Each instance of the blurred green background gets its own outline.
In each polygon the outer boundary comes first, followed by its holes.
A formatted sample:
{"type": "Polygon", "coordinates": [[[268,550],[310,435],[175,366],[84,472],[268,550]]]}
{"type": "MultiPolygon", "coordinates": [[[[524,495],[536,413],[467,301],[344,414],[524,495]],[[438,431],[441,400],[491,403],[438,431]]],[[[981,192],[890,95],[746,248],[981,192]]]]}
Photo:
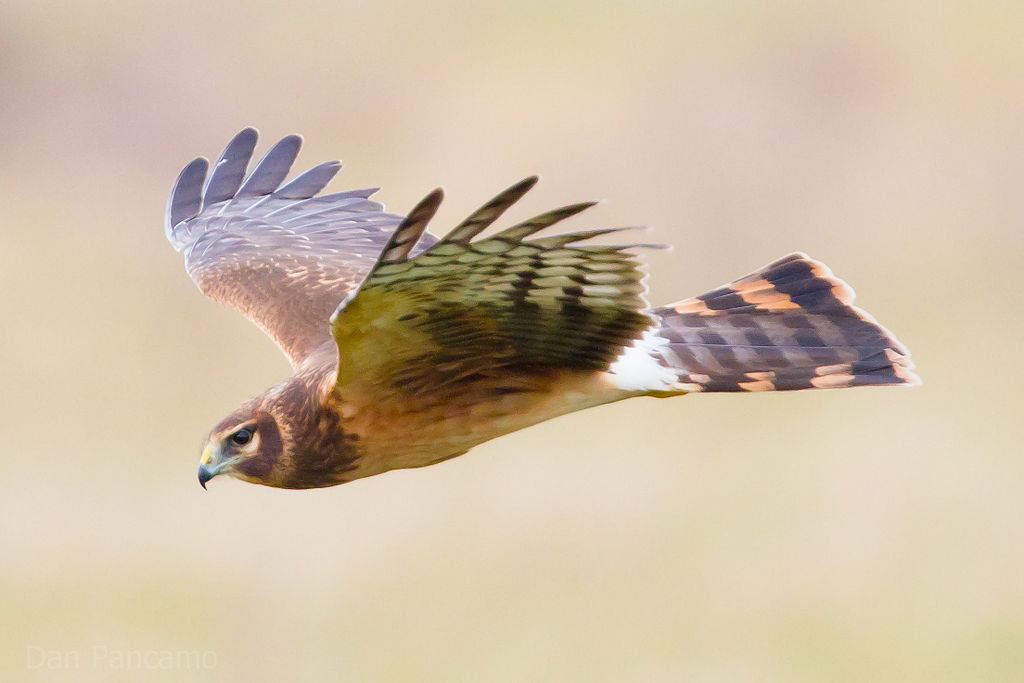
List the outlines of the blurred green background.
{"type": "Polygon", "coordinates": [[[1024,457],[1020,444],[1021,190],[1024,179],[1024,5],[1016,3],[431,2],[64,3],[10,0],[0,5],[0,321],[0,678],[6,681],[1007,681],[1024,680],[1024,457]],[[435,229],[442,231],[505,186],[534,171],[546,179],[511,215],[516,219],[582,198],[609,199],[568,227],[651,224],[651,239],[676,244],[673,253],[649,253],[651,301],[662,303],[703,292],[795,249],[820,258],[857,289],[859,302],[910,346],[926,385],[919,389],[636,400],[562,418],[498,440],[438,467],[389,474],[322,491],[286,492],[217,479],[206,493],[196,483],[198,448],[208,429],[240,402],[290,373],[278,350],[241,316],[202,297],[163,236],[163,206],[174,176],[193,156],[213,156],[245,124],[262,129],[261,147],[292,131],[307,136],[300,167],[340,157],[346,165],[332,188],[384,185],[379,197],[399,213],[439,183],[449,190],[435,229]],[[113,669],[92,650],[214,652],[202,670],[113,669]],[[56,670],[36,668],[39,649],[80,654],[56,670]]]}

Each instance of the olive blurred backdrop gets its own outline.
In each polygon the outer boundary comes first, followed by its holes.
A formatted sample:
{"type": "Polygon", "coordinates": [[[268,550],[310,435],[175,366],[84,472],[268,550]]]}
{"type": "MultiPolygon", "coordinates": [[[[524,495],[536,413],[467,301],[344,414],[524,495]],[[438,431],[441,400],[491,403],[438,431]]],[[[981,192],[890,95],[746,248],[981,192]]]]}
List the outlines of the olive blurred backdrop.
{"type": "Polygon", "coordinates": [[[1024,681],[1024,456],[1020,445],[1021,189],[1024,179],[1024,6],[1018,3],[894,3],[524,2],[58,3],[12,0],[0,5],[0,321],[0,676],[3,680],[616,681],[1024,681]],[[196,155],[214,156],[246,124],[262,129],[261,147],[292,131],[307,136],[301,167],[340,157],[346,164],[332,188],[384,186],[379,198],[400,213],[438,184],[449,190],[434,231],[443,231],[498,190],[532,172],[546,179],[511,215],[521,218],[573,200],[607,198],[569,227],[649,224],[675,251],[649,253],[651,301],[662,303],[703,292],[795,249],[821,258],[857,289],[859,302],[910,346],[926,385],[919,389],[636,400],[558,419],[489,444],[439,467],[394,473],[322,491],[285,492],[217,479],[205,493],[194,476],[200,441],[224,413],[290,372],[275,346],[240,316],[202,297],[162,235],[165,197],[179,169],[196,155]],[[95,649],[214,652],[203,670],[115,670],[95,649]],[[80,653],[57,670],[36,668],[39,650],[80,653]]]}

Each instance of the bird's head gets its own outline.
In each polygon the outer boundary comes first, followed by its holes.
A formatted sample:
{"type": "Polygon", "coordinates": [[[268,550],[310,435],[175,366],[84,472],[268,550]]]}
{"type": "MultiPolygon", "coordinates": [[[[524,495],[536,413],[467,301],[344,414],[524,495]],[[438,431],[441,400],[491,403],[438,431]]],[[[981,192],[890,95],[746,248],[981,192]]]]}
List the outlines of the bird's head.
{"type": "Polygon", "coordinates": [[[223,420],[210,432],[203,450],[198,471],[199,482],[205,488],[208,481],[217,475],[224,474],[253,483],[268,484],[273,470],[281,455],[282,447],[281,433],[274,415],[257,402],[242,407],[223,420]]]}

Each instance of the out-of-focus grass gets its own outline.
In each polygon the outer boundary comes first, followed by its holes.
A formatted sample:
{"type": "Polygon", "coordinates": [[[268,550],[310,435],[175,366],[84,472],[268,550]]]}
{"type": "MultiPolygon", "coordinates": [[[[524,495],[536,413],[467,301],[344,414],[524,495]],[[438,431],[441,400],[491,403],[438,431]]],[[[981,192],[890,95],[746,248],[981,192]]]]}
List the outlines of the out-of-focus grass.
{"type": "Polygon", "coordinates": [[[856,681],[1021,680],[1024,669],[1024,466],[1018,434],[1017,342],[1024,334],[1015,278],[1024,246],[1020,225],[1022,17],[1013,3],[918,5],[651,3],[481,4],[291,3],[45,5],[15,0],[0,8],[0,285],[3,289],[0,409],[0,676],[5,680],[411,680],[663,680],[856,681]],[[305,165],[343,156],[339,187],[385,185],[382,198],[400,212],[438,183],[449,191],[437,225],[449,225],[518,177],[540,171],[547,177],[516,215],[595,196],[611,200],[574,225],[651,224],[675,252],[650,254],[651,298],[657,304],[705,290],[796,248],[823,259],[857,288],[861,303],[910,345],[926,384],[921,389],[634,401],[570,416],[503,439],[436,468],[391,474],[321,492],[279,492],[217,480],[206,494],[194,482],[197,447],[206,429],[241,400],[288,374],[275,348],[239,316],[201,298],[162,236],[162,206],[174,174],[195,154],[215,155],[234,131],[252,123],[270,137],[306,133],[305,165]],[[114,671],[90,661],[92,649],[215,651],[217,668],[203,671],[114,671]],[[31,647],[81,652],[76,670],[27,669],[26,652],[31,647]]]}

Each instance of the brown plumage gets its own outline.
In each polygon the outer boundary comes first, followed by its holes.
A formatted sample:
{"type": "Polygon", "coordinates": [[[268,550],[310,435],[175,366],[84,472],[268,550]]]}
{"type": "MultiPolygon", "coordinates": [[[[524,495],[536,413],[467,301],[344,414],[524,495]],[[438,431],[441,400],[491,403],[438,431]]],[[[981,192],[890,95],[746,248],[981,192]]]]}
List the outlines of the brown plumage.
{"type": "Polygon", "coordinates": [[[597,245],[584,242],[614,229],[539,237],[538,232],[593,205],[575,204],[543,214],[486,237],[480,235],[537,182],[530,177],[495,197],[440,240],[424,232],[444,196],[434,190],[404,218],[387,213],[362,190],[317,196],[341,167],[337,162],[323,163],[282,186],[302,143],[296,135],[284,138],[246,175],[258,134],[247,128],[231,141],[209,175],[206,159],[196,159],[182,171],[167,203],[167,239],[184,254],[187,271],[203,292],[240,310],[278,343],[296,370],[290,379],[247,402],[211,430],[200,464],[200,483],[222,473],[253,483],[292,489],[329,486],[394,469],[429,465],[458,455],[482,442],[565,413],[636,396],[672,396],[701,391],[767,391],[917,383],[906,348],[853,303],[853,292],[822,264],[796,253],[710,293],[661,308],[647,309],[642,271],[632,249],[648,245],[597,245]]]}

